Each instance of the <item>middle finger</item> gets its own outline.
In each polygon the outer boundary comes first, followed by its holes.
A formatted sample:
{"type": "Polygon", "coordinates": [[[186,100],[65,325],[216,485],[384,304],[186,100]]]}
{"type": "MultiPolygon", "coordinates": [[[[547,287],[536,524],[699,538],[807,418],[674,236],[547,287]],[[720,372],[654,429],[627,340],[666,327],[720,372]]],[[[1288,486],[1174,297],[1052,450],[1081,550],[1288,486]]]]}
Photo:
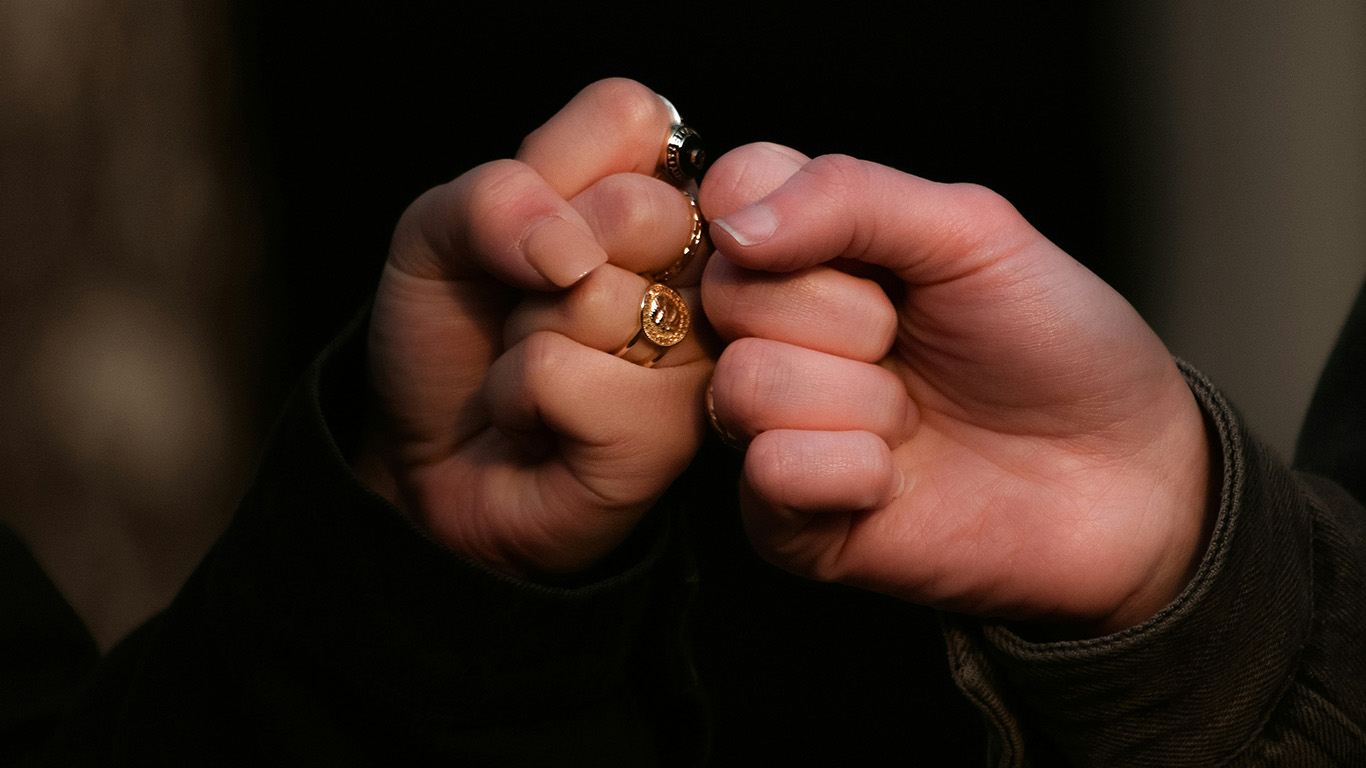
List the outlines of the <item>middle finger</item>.
{"type": "Polygon", "coordinates": [[[608,256],[608,262],[635,273],[657,274],[686,257],[691,258],[682,272],[667,279],[670,286],[695,285],[699,282],[707,245],[700,213],[691,195],[658,179],[634,173],[622,173],[605,177],[572,199],[570,204],[583,218],[608,256]]]}

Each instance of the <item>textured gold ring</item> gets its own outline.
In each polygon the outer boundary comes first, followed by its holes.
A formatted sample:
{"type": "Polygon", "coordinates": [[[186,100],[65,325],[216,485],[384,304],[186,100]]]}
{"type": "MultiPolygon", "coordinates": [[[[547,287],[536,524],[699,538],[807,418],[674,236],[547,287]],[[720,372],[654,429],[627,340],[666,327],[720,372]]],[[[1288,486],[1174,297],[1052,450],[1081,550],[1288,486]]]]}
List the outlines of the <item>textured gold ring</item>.
{"type": "Polygon", "coordinates": [[[709,381],[705,394],[705,410],[709,424],[712,429],[726,446],[739,450],[743,450],[745,446],[744,442],[731,433],[720,421],[716,412],[712,385],[709,381]]]}
{"type": "Polygon", "coordinates": [[[641,300],[638,313],[639,327],[631,339],[614,352],[616,356],[631,359],[629,355],[635,347],[643,342],[651,349],[645,358],[631,361],[648,368],[653,367],[667,353],[668,349],[682,341],[687,336],[691,323],[690,312],[684,300],[677,292],[665,285],[656,282],[648,286],[641,300]]]}
{"type": "Polygon", "coordinates": [[[692,225],[689,237],[689,241],[678,258],[663,270],[645,277],[659,283],[666,283],[675,278],[684,271],[698,253],[704,250],[705,232],[705,222],[702,216],[695,196],[687,190],[681,191],[689,203],[692,225]]]}

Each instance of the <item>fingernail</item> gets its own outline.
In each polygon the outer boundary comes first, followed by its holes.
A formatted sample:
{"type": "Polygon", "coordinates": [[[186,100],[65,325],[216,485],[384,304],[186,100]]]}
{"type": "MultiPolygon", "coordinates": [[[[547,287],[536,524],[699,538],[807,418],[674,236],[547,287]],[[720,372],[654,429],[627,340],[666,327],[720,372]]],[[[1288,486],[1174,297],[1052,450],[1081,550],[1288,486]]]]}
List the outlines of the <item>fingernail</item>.
{"type": "Polygon", "coordinates": [[[671,120],[673,124],[681,124],[683,121],[680,114],[670,100],[660,94],[655,95],[662,101],[669,111],[671,120]]]}
{"type": "Polygon", "coordinates": [[[532,225],[523,235],[520,245],[524,258],[543,277],[557,287],[565,288],[575,284],[595,268],[606,262],[606,254],[593,237],[571,222],[556,216],[550,216],[532,225]]]}
{"type": "Polygon", "coordinates": [[[905,473],[898,468],[896,471],[896,488],[891,497],[894,499],[902,495],[907,490],[907,479],[905,473]]]}
{"type": "Polygon", "coordinates": [[[754,204],[721,219],[714,219],[713,223],[719,226],[742,246],[756,245],[765,241],[773,235],[778,225],[778,220],[772,208],[763,204],[754,204]]]}

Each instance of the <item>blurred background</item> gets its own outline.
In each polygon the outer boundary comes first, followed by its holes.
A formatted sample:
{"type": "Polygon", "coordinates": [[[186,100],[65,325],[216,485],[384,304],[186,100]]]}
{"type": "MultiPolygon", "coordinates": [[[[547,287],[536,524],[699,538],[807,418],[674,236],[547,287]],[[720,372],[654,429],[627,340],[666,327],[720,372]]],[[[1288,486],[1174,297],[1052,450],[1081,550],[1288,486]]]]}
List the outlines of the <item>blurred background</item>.
{"type": "Polygon", "coordinates": [[[416,194],[484,160],[511,155],[525,135],[592,79],[632,76],[671,98],[715,153],[749,141],[772,139],[812,154],[843,151],[938,180],[981,182],[1007,195],[1038,228],[1125,294],[1179,354],[1210,374],[1245,412],[1256,430],[1288,456],[1319,368],[1366,272],[1366,5],[1350,1],[1091,4],[901,3],[869,13],[848,2],[821,15],[786,15],[705,4],[533,11],[508,3],[300,4],[259,0],[0,0],[0,467],[3,520],[23,534],[105,648],[168,600],[228,520],[279,407],[309,359],[367,299],[398,215],[416,194]]]}

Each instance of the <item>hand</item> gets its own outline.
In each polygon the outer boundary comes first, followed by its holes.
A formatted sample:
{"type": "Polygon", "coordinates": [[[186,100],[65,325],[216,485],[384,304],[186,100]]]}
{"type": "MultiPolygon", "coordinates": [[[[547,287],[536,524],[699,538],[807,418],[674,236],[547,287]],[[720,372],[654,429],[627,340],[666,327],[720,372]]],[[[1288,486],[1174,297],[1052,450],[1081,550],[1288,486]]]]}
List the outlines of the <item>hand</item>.
{"type": "MultiPolygon", "coordinates": [[[[588,567],[616,547],[688,463],[701,441],[700,397],[711,366],[694,332],[650,369],[611,355],[639,329],[638,308],[648,281],[636,273],[662,269],[680,256],[692,228],[691,204],[679,190],[652,176],[672,119],[667,106],[652,91],[627,80],[608,80],[591,85],[524,141],[515,159],[487,163],[420,197],[405,213],[397,227],[376,297],[369,335],[370,377],[377,404],[372,434],[354,462],[359,474],[445,544],[497,569],[529,575],[573,572],[588,567]]],[[[695,304],[702,260],[676,283],[695,304]]]]}
{"type": "Polygon", "coordinates": [[[845,582],[949,610],[1064,626],[1082,633],[1106,633],[1140,623],[1174,599],[1202,556],[1208,517],[1209,451],[1200,409],[1164,346],[1122,297],[1036,232],[1006,201],[978,186],[937,184],[845,156],[809,159],[786,148],[753,144],[720,158],[708,173],[701,200],[717,250],[703,278],[703,304],[714,328],[731,342],[718,361],[711,386],[716,419],[727,431],[749,441],[740,491],[747,529],[758,551],[786,568],[815,578],[845,582]]]}

